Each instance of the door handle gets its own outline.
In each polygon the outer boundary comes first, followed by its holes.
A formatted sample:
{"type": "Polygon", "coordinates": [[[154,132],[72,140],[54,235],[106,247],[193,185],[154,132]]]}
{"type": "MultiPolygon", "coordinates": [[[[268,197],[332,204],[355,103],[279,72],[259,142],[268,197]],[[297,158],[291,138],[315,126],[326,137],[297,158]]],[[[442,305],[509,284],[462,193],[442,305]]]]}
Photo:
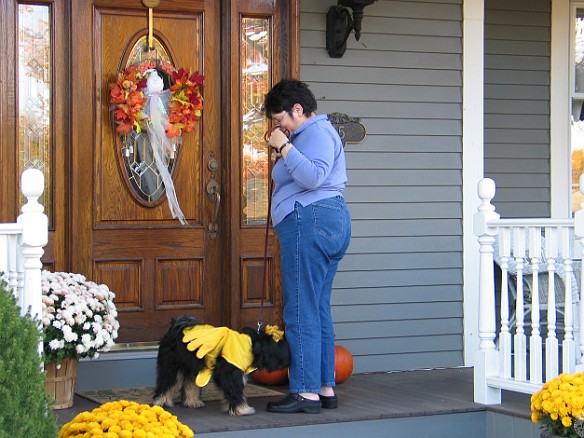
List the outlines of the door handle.
{"type": "Polygon", "coordinates": [[[207,193],[211,201],[215,203],[215,208],[213,217],[211,221],[208,226],[208,231],[210,239],[214,239],[217,237],[219,229],[218,222],[218,215],[221,201],[220,190],[220,185],[215,179],[211,179],[207,185],[207,193]]]}
{"type": "Polygon", "coordinates": [[[208,226],[208,234],[211,239],[216,239],[219,231],[218,221],[218,217],[221,200],[220,189],[220,183],[215,179],[215,174],[219,167],[219,163],[215,158],[212,152],[207,164],[207,168],[211,171],[211,176],[206,187],[207,194],[210,200],[215,203],[215,207],[213,217],[208,226]]]}

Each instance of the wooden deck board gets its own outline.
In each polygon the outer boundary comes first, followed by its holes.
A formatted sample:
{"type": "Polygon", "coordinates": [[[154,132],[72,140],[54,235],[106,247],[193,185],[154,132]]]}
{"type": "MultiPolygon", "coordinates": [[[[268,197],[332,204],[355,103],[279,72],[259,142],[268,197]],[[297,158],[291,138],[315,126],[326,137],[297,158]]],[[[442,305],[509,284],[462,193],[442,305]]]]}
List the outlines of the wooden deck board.
{"type": "MultiPolygon", "coordinates": [[[[503,401],[501,405],[487,407],[473,402],[473,371],[470,367],[445,369],[384,373],[362,374],[355,375],[335,389],[339,398],[339,408],[334,410],[322,410],[319,415],[297,414],[275,414],[266,412],[265,407],[268,401],[278,400],[278,397],[265,397],[249,398],[249,403],[256,408],[256,415],[241,417],[231,417],[221,411],[219,402],[207,402],[207,407],[200,409],[189,409],[178,406],[166,409],[178,416],[180,421],[192,428],[196,434],[218,432],[288,427],[319,424],[446,414],[483,411],[487,410],[523,418],[530,418],[529,395],[504,392],[503,401]]],[[[77,413],[95,408],[97,404],[76,396],[74,407],[56,411],[61,424],[71,420],[77,413]]],[[[287,387],[274,388],[286,393],[287,387]]]]}

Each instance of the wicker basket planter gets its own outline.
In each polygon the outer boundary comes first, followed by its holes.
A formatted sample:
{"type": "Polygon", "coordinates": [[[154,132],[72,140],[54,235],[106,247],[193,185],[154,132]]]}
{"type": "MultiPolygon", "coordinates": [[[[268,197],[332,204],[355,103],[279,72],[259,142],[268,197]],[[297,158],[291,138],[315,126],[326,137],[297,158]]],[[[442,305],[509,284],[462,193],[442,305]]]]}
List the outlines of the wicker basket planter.
{"type": "Polygon", "coordinates": [[[65,358],[59,368],[55,362],[46,364],[46,368],[45,389],[49,396],[56,402],[53,406],[54,409],[62,409],[69,408],[73,406],[75,384],[77,371],[78,359],[65,358]]]}

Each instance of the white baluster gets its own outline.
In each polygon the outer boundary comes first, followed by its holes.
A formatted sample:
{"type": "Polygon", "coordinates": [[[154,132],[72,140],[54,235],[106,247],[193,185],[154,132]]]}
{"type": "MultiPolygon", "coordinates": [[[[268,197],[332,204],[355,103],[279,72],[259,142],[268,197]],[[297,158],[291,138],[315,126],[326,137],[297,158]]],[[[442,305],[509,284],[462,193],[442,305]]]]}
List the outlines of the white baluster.
{"type": "Polygon", "coordinates": [[[575,369],[575,349],[573,331],[572,286],[572,266],[570,238],[570,229],[563,227],[561,230],[561,256],[563,260],[565,269],[564,311],[564,339],[562,343],[562,372],[567,373],[574,373],[575,369]]]}
{"type": "Polygon", "coordinates": [[[550,380],[558,375],[559,366],[558,353],[558,341],[556,333],[556,317],[555,294],[555,282],[556,260],[558,256],[558,229],[555,227],[546,227],[545,232],[545,254],[547,261],[548,280],[547,303],[547,335],[545,343],[546,347],[546,381],[550,380]]]}
{"type": "Polygon", "coordinates": [[[18,239],[17,235],[9,235],[8,238],[8,286],[11,291],[16,294],[16,298],[19,299],[20,292],[18,289],[18,282],[17,261],[18,253],[20,249],[17,244],[18,239]]]}
{"type": "Polygon", "coordinates": [[[531,326],[532,328],[530,336],[530,382],[536,384],[542,384],[542,340],[540,332],[540,317],[539,278],[541,255],[541,228],[537,227],[529,227],[529,255],[531,262],[532,275],[531,312],[531,326]]]}
{"type": "Polygon", "coordinates": [[[5,280],[7,280],[8,272],[8,262],[9,258],[8,255],[8,250],[9,246],[8,235],[0,234],[0,273],[5,273],[5,280]]]}
{"type": "Polygon", "coordinates": [[[501,286],[501,330],[499,336],[499,348],[500,370],[502,378],[512,378],[512,356],[511,339],[509,315],[509,271],[508,273],[510,250],[510,230],[503,227],[499,229],[499,254],[501,262],[502,277],[501,286]]]}
{"type": "Polygon", "coordinates": [[[524,327],[525,308],[524,303],[524,283],[523,279],[524,263],[526,253],[525,242],[525,227],[515,227],[513,230],[513,256],[515,259],[517,270],[517,285],[516,310],[516,316],[517,320],[516,327],[516,332],[514,336],[515,370],[514,374],[516,380],[525,381],[527,377],[527,354],[526,337],[524,327]]]}

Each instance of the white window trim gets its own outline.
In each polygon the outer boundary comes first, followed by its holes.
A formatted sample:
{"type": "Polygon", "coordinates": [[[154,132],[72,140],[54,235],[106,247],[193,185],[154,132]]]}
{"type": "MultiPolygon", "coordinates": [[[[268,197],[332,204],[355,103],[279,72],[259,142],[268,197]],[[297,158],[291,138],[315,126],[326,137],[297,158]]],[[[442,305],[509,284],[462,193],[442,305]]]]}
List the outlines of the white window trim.
{"type": "Polygon", "coordinates": [[[571,162],[569,150],[570,134],[570,103],[571,99],[570,84],[571,37],[570,39],[572,6],[570,0],[551,0],[551,41],[550,80],[550,150],[551,217],[571,217],[571,162]]]}

